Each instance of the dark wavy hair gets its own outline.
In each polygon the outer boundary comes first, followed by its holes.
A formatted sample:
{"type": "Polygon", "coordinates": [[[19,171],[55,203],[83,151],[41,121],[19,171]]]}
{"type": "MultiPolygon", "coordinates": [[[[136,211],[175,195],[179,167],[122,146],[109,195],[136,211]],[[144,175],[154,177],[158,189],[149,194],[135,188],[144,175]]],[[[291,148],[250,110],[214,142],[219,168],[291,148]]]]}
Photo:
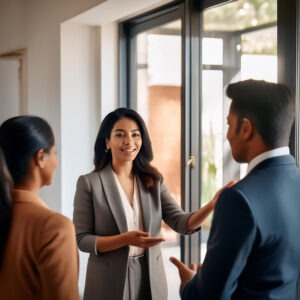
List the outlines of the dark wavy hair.
{"type": "Polygon", "coordinates": [[[143,183],[145,187],[149,189],[153,187],[156,181],[162,180],[162,176],[160,172],[154,167],[150,163],[153,159],[153,154],[151,142],[148,131],[144,122],[141,116],[135,111],[131,109],[125,108],[118,108],[107,115],[103,120],[100,127],[96,140],[94,148],[94,164],[95,168],[94,171],[99,171],[112,161],[111,151],[106,152],[106,139],[110,139],[112,129],[116,122],[123,118],[127,118],[132,120],[136,122],[138,126],[141,133],[142,141],[142,145],[140,150],[137,156],[133,162],[133,172],[140,178],[143,183]]]}
{"type": "Polygon", "coordinates": [[[3,259],[4,248],[9,234],[9,230],[11,222],[11,215],[12,211],[10,194],[9,190],[13,183],[18,185],[24,179],[28,171],[31,157],[41,149],[48,153],[55,142],[52,130],[49,124],[42,118],[34,116],[18,116],[6,120],[0,127],[0,183],[0,266],[3,259]]]}

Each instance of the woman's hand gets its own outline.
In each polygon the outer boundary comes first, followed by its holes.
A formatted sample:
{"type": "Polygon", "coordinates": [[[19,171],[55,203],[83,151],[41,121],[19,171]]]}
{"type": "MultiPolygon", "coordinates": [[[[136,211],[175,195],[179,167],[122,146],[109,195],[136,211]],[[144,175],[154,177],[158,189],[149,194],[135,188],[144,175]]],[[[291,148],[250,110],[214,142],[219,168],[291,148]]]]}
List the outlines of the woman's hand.
{"type": "Polygon", "coordinates": [[[166,240],[160,237],[151,237],[148,232],[138,231],[130,231],[125,233],[124,232],[123,236],[126,244],[131,246],[135,246],[143,248],[148,248],[159,244],[164,241],[166,240]]]}
{"type": "Polygon", "coordinates": [[[212,204],[213,208],[214,208],[220,195],[223,190],[229,187],[230,187],[236,183],[236,182],[237,181],[233,180],[229,182],[220,189],[219,189],[211,200],[210,203],[212,204]]]}
{"type": "Polygon", "coordinates": [[[105,252],[115,250],[121,248],[125,246],[135,246],[143,248],[148,248],[159,244],[166,240],[160,237],[151,237],[148,232],[138,231],[131,231],[112,236],[99,236],[97,240],[97,251],[101,253],[101,252],[105,252]]]}
{"type": "Polygon", "coordinates": [[[206,204],[202,207],[196,211],[194,213],[189,219],[188,222],[188,231],[190,232],[200,227],[205,220],[211,213],[213,211],[217,201],[222,191],[227,188],[235,184],[237,182],[233,180],[232,180],[220,189],[217,192],[211,200],[206,204]]]}

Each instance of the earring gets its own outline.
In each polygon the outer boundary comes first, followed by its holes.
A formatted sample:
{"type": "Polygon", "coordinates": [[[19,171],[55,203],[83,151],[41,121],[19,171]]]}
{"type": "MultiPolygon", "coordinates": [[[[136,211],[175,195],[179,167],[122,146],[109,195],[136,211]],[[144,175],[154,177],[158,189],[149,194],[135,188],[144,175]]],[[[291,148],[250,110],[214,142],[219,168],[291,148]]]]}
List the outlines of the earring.
{"type": "Polygon", "coordinates": [[[38,166],[42,169],[45,167],[44,164],[41,164],[38,166]]]}
{"type": "Polygon", "coordinates": [[[105,151],[107,154],[109,152],[109,148],[106,148],[105,151]]]}

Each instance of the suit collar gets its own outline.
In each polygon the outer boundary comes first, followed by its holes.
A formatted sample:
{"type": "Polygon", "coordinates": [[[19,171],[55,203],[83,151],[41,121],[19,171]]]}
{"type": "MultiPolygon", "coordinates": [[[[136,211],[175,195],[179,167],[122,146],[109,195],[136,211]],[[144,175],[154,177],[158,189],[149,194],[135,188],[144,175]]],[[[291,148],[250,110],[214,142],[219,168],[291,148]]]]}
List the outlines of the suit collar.
{"type": "Polygon", "coordinates": [[[247,173],[248,173],[257,165],[261,162],[267,159],[274,157],[288,155],[290,154],[290,150],[288,146],[283,146],[285,147],[280,147],[272,149],[268,151],[262,153],[258,155],[249,162],[247,169],[247,173]]]}
{"type": "Polygon", "coordinates": [[[256,170],[272,166],[281,165],[295,165],[295,160],[293,156],[291,155],[285,155],[283,156],[279,156],[270,158],[263,161],[258,164],[254,169],[250,171],[250,173],[254,170],[256,170]]]}

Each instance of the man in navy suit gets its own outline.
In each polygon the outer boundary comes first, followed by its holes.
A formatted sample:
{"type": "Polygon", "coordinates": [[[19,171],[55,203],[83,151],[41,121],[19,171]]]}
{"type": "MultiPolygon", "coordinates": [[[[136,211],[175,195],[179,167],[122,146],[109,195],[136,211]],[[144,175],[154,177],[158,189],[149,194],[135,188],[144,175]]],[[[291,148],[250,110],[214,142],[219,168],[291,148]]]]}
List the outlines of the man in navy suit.
{"type": "Polygon", "coordinates": [[[248,170],[247,175],[233,186],[223,191],[216,205],[210,234],[207,246],[207,253],[202,266],[198,266],[198,272],[194,264],[189,268],[175,258],[169,259],[177,266],[181,279],[181,297],[188,300],[199,299],[207,300],[222,299],[226,300],[231,299],[243,300],[252,299],[292,300],[299,299],[300,251],[300,171],[289,151],[288,144],[295,113],[295,103],[290,91],[285,85],[253,80],[248,80],[228,85],[227,96],[232,99],[228,117],[228,127],[227,138],[230,144],[234,159],[240,163],[248,163],[248,170]]]}

